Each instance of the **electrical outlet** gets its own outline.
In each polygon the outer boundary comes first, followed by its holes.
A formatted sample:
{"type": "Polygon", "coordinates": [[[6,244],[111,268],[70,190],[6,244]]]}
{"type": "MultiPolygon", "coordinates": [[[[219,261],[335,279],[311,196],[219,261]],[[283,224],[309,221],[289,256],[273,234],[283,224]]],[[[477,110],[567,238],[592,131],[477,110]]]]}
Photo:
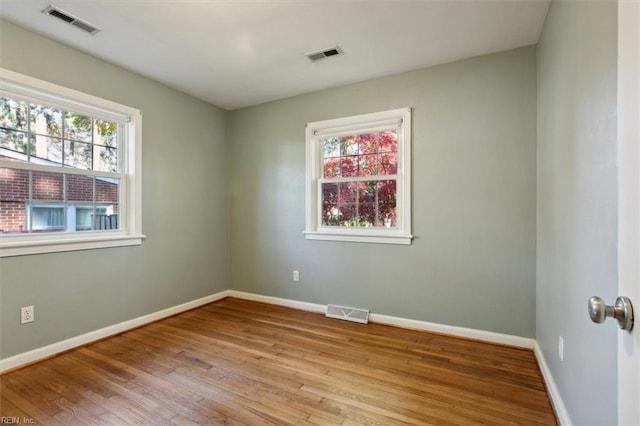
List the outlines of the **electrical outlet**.
{"type": "Polygon", "coordinates": [[[21,324],[24,324],[29,323],[34,321],[34,306],[29,306],[25,307],[21,307],[21,324]]]}
{"type": "Polygon", "coordinates": [[[559,357],[561,361],[563,361],[564,353],[564,341],[562,336],[559,336],[559,340],[558,347],[559,357]]]}
{"type": "Polygon", "coordinates": [[[298,282],[299,280],[299,271],[295,270],[293,272],[293,280],[294,282],[298,282]]]}

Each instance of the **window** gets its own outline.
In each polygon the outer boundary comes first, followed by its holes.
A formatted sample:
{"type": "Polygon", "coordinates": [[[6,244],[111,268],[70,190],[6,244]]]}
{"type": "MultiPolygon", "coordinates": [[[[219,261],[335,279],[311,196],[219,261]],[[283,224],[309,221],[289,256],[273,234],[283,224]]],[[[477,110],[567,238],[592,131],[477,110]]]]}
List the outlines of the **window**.
{"type": "Polygon", "coordinates": [[[307,173],[306,204],[306,226],[305,235],[306,239],[401,244],[410,244],[412,239],[411,233],[410,164],[411,110],[406,108],[331,120],[309,123],[306,130],[307,173]]]}
{"type": "Polygon", "coordinates": [[[141,116],[138,110],[6,70],[0,68],[0,257],[9,256],[140,244],[144,237],[141,233],[141,176],[140,172],[141,132],[141,116]]]}

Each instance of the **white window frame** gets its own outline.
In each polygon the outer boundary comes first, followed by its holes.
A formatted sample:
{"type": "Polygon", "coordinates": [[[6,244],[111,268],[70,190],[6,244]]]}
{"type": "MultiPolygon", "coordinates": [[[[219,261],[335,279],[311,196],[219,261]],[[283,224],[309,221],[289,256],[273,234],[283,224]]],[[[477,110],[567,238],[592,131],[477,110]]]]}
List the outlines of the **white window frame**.
{"type": "MultiPolygon", "coordinates": [[[[306,239],[317,240],[395,244],[411,244],[413,237],[411,233],[411,108],[401,108],[392,110],[308,123],[306,127],[306,221],[304,234],[306,239]],[[396,201],[397,223],[396,228],[368,227],[334,227],[322,226],[321,215],[321,192],[319,188],[323,172],[321,139],[326,137],[380,131],[394,126],[398,128],[398,170],[395,176],[397,188],[396,201]]],[[[363,180],[355,177],[354,180],[363,180]]]]}
{"type": "MultiPolygon", "coordinates": [[[[145,237],[142,231],[142,214],[141,209],[142,181],[141,168],[142,116],[139,110],[2,68],[0,68],[0,95],[16,99],[39,103],[125,124],[125,131],[119,141],[118,152],[121,177],[120,182],[120,230],[45,233],[29,234],[4,234],[0,236],[0,257],[125,246],[140,245],[145,237]]],[[[86,174],[86,171],[62,167],[55,167],[32,163],[19,163],[10,160],[0,159],[0,167],[26,170],[72,174],[86,174]]],[[[99,176],[101,172],[91,171],[92,175],[99,176]]]]}

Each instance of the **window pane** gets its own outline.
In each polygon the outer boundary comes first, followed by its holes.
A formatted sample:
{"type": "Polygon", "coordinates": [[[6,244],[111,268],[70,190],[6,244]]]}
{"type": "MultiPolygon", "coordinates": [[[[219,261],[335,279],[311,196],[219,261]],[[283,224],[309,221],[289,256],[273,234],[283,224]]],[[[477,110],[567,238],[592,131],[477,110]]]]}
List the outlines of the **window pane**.
{"type": "Polygon", "coordinates": [[[80,141],[88,143],[92,143],[92,120],[90,117],[71,112],[65,112],[65,139],[71,139],[76,141],[80,141]]]}
{"type": "Polygon", "coordinates": [[[338,200],[338,183],[322,183],[322,204],[337,204],[338,200]]]}
{"type": "Polygon", "coordinates": [[[338,206],[339,210],[339,215],[340,225],[350,227],[354,226],[358,226],[357,206],[354,204],[342,204],[338,206]]]}
{"type": "Polygon", "coordinates": [[[39,135],[31,135],[30,139],[31,143],[31,152],[32,162],[41,163],[49,165],[62,165],[62,140],[57,138],[52,138],[39,135]],[[33,158],[37,159],[35,162],[33,158]]]}
{"type": "Polygon", "coordinates": [[[119,179],[109,178],[105,178],[97,177],[95,181],[96,189],[96,203],[102,203],[117,204],[119,200],[119,179]]]}
{"type": "Polygon", "coordinates": [[[379,152],[397,152],[398,148],[398,138],[397,131],[393,130],[394,131],[387,131],[379,133],[379,152]]]}
{"type": "Polygon", "coordinates": [[[369,176],[378,174],[378,156],[374,154],[372,155],[363,155],[359,157],[359,176],[369,176]]]}
{"type": "Polygon", "coordinates": [[[358,175],[358,156],[349,156],[347,157],[341,157],[340,171],[341,177],[353,177],[358,175]]]}
{"type": "Polygon", "coordinates": [[[322,226],[339,226],[340,222],[339,221],[339,212],[337,204],[323,204],[322,219],[322,226]]]}
{"type": "Polygon", "coordinates": [[[85,143],[68,140],[64,142],[65,146],[65,158],[64,162],[65,166],[81,169],[92,169],[92,145],[85,143]]]}
{"type": "Polygon", "coordinates": [[[357,182],[358,194],[358,203],[376,203],[376,199],[378,187],[378,181],[366,181],[364,182],[357,182]]]}
{"type": "Polygon", "coordinates": [[[95,215],[93,217],[93,230],[114,230],[119,229],[119,225],[118,204],[113,204],[109,205],[96,205],[95,215]]]}
{"type": "Polygon", "coordinates": [[[85,231],[92,230],[92,227],[94,210],[93,206],[75,206],[75,227],[76,231],[85,231]]]}
{"type": "Polygon", "coordinates": [[[94,198],[94,177],[77,175],[66,175],[66,187],[67,201],[78,201],[93,204],[94,198]]]}
{"type": "Polygon", "coordinates": [[[333,157],[324,159],[323,170],[323,177],[326,178],[340,177],[340,157],[333,157]]]}
{"type": "Polygon", "coordinates": [[[28,171],[5,168],[0,168],[0,233],[8,233],[25,232],[26,228],[26,222],[25,203],[29,195],[29,173],[28,171]]]}
{"type": "Polygon", "coordinates": [[[379,160],[379,165],[378,169],[380,175],[384,175],[397,174],[397,153],[393,152],[388,152],[390,153],[385,153],[380,155],[379,160]]]}
{"type": "Polygon", "coordinates": [[[119,148],[118,147],[118,123],[109,122],[104,120],[95,120],[96,135],[98,135],[94,141],[95,144],[101,145],[115,149],[119,148]]]}
{"type": "Polygon", "coordinates": [[[339,204],[350,203],[356,203],[358,196],[358,184],[355,182],[346,182],[338,184],[339,198],[339,204]]]}
{"type": "Polygon", "coordinates": [[[27,134],[24,132],[0,128],[0,158],[6,158],[24,161],[26,162],[27,146],[27,134]],[[18,155],[13,155],[17,153],[18,155]]]}
{"type": "Polygon", "coordinates": [[[32,173],[32,200],[37,201],[64,201],[64,176],[60,173],[54,173],[34,171],[32,173]]]}
{"type": "Polygon", "coordinates": [[[35,231],[64,231],[64,207],[60,206],[34,205],[31,212],[32,230],[35,231]]]}
{"type": "Polygon", "coordinates": [[[4,97],[0,97],[0,127],[4,128],[13,129],[24,131],[27,131],[28,123],[28,104],[4,97]]]}
{"type": "Polygon", "coordinates": [[[114,172],[118,172],[118,124],[102,120],[96,120],[95,123],[96,136],[94,149],[93,166],[95,170],[114,172]]]}
{"type": "Polygon", "coordinates": [[[117,159],[117,149],[98,145],[94,145],[93,162],[93,168],[94,170],[110,172],[118,172],[117,159]]]}
{"type": "Polygon", "coordinates": [[[340,139],[333,137],[331,138],[326,138],[321,141],[323,150],[323,155],[325,158],[332,157],[336,157],[340,156],[340,139]]]}
{"type": "Polygon", "coordinates": [[[355,134],[351,136],[344,136],[340,138],[341,154],[343,156],[349,156],[358,154],[358,138],[355,134]]]}
{"type": "Polygon", "coordinates": [[[358,135],[357,139],[359,150],[359,155],[368,154],[373,154],[377,153],[377,134],[362,134],[358,135]]]}
{"type": "Polygon", "coordinates": [[[32,103],[30,114],[30,131],[42,135],[56,137],[62,137],[62,131],[63,111],[50,107],[39,105],[33,105],[32,103]]]}
{"type": "Polygon", "coordinates": [[[397,186],[395,180],[388,180],[378,182],[378,222],[377,226],[388,227],[397,227],[397,221],[396,202],[397,194],[397,186]]]}

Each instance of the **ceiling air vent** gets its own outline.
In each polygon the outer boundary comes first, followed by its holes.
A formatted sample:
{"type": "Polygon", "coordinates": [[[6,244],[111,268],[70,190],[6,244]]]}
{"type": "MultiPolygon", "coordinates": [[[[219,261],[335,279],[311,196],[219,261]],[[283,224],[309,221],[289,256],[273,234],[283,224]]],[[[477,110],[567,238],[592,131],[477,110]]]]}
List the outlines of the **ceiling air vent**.
{"type": "Polygon", "coordinates": [[[94,35],[100,31],[101,29],[86,22],[66,12],[54,7],[50,5],[41,12],[45,14],[55,18],[59,20],[69,24],[90,34],[94,35]]]}
{"type": "Polygon", "coordinates": [[[337,46],[331,48],[305,54],[313,62],[315,62],[329,57],[343,54],[343,51],[337,46]]]}

